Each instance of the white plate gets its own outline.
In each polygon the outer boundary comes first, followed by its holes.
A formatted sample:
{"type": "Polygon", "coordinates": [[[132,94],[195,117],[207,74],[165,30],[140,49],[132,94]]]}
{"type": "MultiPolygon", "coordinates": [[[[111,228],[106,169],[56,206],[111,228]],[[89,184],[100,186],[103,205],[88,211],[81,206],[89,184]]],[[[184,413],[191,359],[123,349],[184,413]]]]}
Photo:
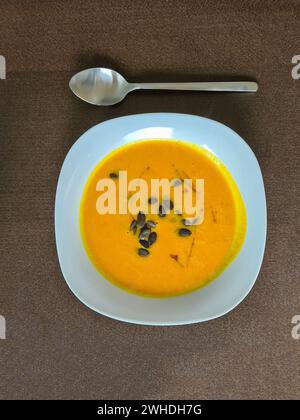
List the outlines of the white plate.
{"type": "Polygon", "coordinates": [[[178,325],[206,321],[223,315],[239,304],[253,287],[260,269],[264,252],[266,236],[266,203],[263,181],[259,165],[252,151],[242,138],[229,128],[213,120],[191,115],[166,113],[134,115],[113,119],[94,126],[81,136],[71,148],[64,161],[58,181],[55,206],[55,229],[58,257],[63,275],[72,292],[86,305],[97,312],[119,320],[135,323],[155,325],[178,325]],[[242,194],[247,211],[248,227],[245,241],[240,253],[230,266],[214,281],[205,287],[195,292],[177,297],[161,299],[140,297],[119,289],[103,278],[88,259],[81,241],[79,226],[79,208],[82,191],[91,171],[103,157],[123,144],[147,138],[180,139],[193,143],[208,149],[213,153],[227,166],[234,178],[242,194]]]}

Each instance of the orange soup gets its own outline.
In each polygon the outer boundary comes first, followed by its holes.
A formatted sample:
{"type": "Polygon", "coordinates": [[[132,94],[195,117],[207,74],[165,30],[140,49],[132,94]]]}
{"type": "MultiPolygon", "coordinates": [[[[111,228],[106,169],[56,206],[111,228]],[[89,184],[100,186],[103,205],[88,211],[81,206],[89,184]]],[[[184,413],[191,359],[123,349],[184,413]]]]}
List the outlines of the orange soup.
{"type": "MultiPolygon", "coordinates": [[[[178,295],[194,291],[216,278],[236,256],[240,249],[244,240],[246,229],[246,212],[241,195],[229,171],[216,157],[206,150],[178,140],[159,140],[155,139],[135,142],[121,147],[113,152],[97,165],[89,177],[82,196],[80,210],[80,228],[84,246],[89,257],[96,268],[107,280],[128,291],[145,296],[166,297],[178,295]],[[161,195],[141,197],[148,210],[134,213],[120,214],[99,214],[97,204],[100,194],[98,186],[101,179],[110,179],[115,185],[117,208],[120,203],[119,192],[121,171],[127,171],[128,181],[136,178],[143,179],[150,188],[152,179],[166,179],[171,181],[172,188],[169,197],[161,195]],[[204,182],[204,195],[203,220],[200,224],[183,210],[179,211],[174,207],[174,196],[176,188],[186,189],[184,182],[187,178],[192,180],[191,187],[193,191],[196,180],[201,178],[204,182]]],[[[127,200],[132,199],[132,193],[128,192],[127,200]]]]}

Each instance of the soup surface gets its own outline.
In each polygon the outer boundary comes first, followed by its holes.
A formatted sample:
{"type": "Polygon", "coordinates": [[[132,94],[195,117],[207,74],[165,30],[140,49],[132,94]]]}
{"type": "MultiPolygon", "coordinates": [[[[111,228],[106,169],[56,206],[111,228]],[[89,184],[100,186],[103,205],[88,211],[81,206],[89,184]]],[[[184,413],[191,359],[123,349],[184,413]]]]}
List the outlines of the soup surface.
{"type": "MultiPolygon", "coordinates": [[[[99,163],[89,177],[82,196],[80,210],[80,226],[83,243],[90,260],[106,279],[125,290],[145,296],[164,297],[179,295],[198,289],[217,277],[235,257],[241,248],[246,233],[246,212],[240,193],[231,175],[224,165],[213,155],[204,149],[176,140],[158,140],[154,139],[131,143],[116,150],[99,163]],[[120,187],[120,171],[127,171],[128,181],[135,178],[143,178],[149,187],[149,194],[140,198],[147,206],[149,214],[144,211],[139,215],[130,213],[124,214],[99,214],[97,204],[100,194],[98,181],[109,178],[113,182],[118,194],[120,187]],[[187,178],[192,179],[192,187],[193,193],[196,179],[204,179],[204,217],[201,224],[196,224],[196,219],[173,207],[175,189],[179,187],[187,191],[183,182],[187,178]],[[173,180],[170,196],[151,196],[150,183],[153,178],[173,180]],[[144,225],[145,221],[151,221],[149,225],[144,225]]],[[[128,192],[128,202],[133,193],[128,192]]],[[[117,195],[117,208],[120,201],[117,195]]]]}

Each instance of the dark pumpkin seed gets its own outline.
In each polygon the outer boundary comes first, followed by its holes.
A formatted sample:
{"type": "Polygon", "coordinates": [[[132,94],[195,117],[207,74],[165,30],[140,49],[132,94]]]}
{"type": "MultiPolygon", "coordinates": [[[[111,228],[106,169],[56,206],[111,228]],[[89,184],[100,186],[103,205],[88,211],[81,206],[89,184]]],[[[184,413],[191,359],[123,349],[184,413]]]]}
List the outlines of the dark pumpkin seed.
{"type": "Polygon", "coordinates": [[[155,232],[151,232],[148,238],[148,242],[150,246],[156,242],[157,238],[157,233],[155,232]]]}
{"type": "Polygon", "coordinates": [[[145,257],[149,255],[149,251],[147,249],[143,248],[139,248],[137,252],[139,256],[145,257]]]}
{"type": "Polygon", "coordinates": [[[155,228],[157,223],[156,222],[152,220],[148,220],[146,224],[148,228],[155,228]]]}
{"type": "Polygon", "coordinates": [[[148,228],[145,228],[141,229],[141,230],[139,234],[139,238],[140,240],[147,239],[149,236],[151,232],[152,231],[148,228]]]}
{"type": "Polygon", "coordinates": [[[136,233],[137,229],[137,225],[136,220],[133,220],[130,225],[130,231],[133,231],[134,235],[136,233]]]}
{"type": "Polygon", "coordinates": [[[178,179],[173,179],[172,184],[173,187],[176,187],[182,184],[182,183],[181,179],[177,178],[178,179]]]}
{"type": "Polygon", "coordinates": [[[159,207],[159,214],[158,212],[159,217],[165,217],[166,215],[166,213],[164,208],[161,204],[159,207]]]}
{"type": "Polygon", "coordinates": [[[193,218],[195,219],[182,219],[182,221],[183,225],[188,226],[192,226],[196,224],[197,224],[198,220],[198,218],[193,218]]]}
{"type": "Polygon", "coordinates": [[[141,245],[145,248],[149,248],[150,244],[147,240],[142,239],[139,241],[141,245]]]}
{"type": "Polygon", "coordinates": [[[180,228],[178,232],[179,236],[183,237],[187,237],[191,235],[193,233],[188,229],[184,228],[180,228]]]}
{"type": "Polygon", "coordinates": [[[151,197],[148,199],[148,203],[151,204],[156,204],[158,201],[156,197],[151,197]]]}
{"type": "Polygon", "coordinates": [[[109,177],[112,179],[117,179],[118,178],[118,174],[114,172],[113,172],[109,174],[109,177]]]}
{"type": "Polygon", "coordinates": [[[146,222],[146,217],[144,213],[140,212],[139,211],[137,218],[137,225],[142,228],[143,228],[146,222]]]}
{"type": "Polygon", "coordinates": [[[163,201],[163,207],[167,210],[173,210],[174,206],[174,205],[172,201],[173,200],[166,199],[164,200],[163,201]]]}

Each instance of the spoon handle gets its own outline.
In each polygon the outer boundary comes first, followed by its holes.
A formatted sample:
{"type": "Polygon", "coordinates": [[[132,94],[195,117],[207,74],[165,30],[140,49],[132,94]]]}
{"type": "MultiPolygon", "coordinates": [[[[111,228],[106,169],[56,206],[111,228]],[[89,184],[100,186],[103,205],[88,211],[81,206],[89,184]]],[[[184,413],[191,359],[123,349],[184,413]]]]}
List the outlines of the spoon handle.
{"type": "Polygon", "coordinates": [[[196,91],[235,92],[256,92],[258,89],[258,85],[256,82],[246,81],[233,81],[231,82],[197,82],[175,83],[138,83],[130,84],[131,90],[140,89],[147,89],[170,90],[185,90],[196,91]]]}

